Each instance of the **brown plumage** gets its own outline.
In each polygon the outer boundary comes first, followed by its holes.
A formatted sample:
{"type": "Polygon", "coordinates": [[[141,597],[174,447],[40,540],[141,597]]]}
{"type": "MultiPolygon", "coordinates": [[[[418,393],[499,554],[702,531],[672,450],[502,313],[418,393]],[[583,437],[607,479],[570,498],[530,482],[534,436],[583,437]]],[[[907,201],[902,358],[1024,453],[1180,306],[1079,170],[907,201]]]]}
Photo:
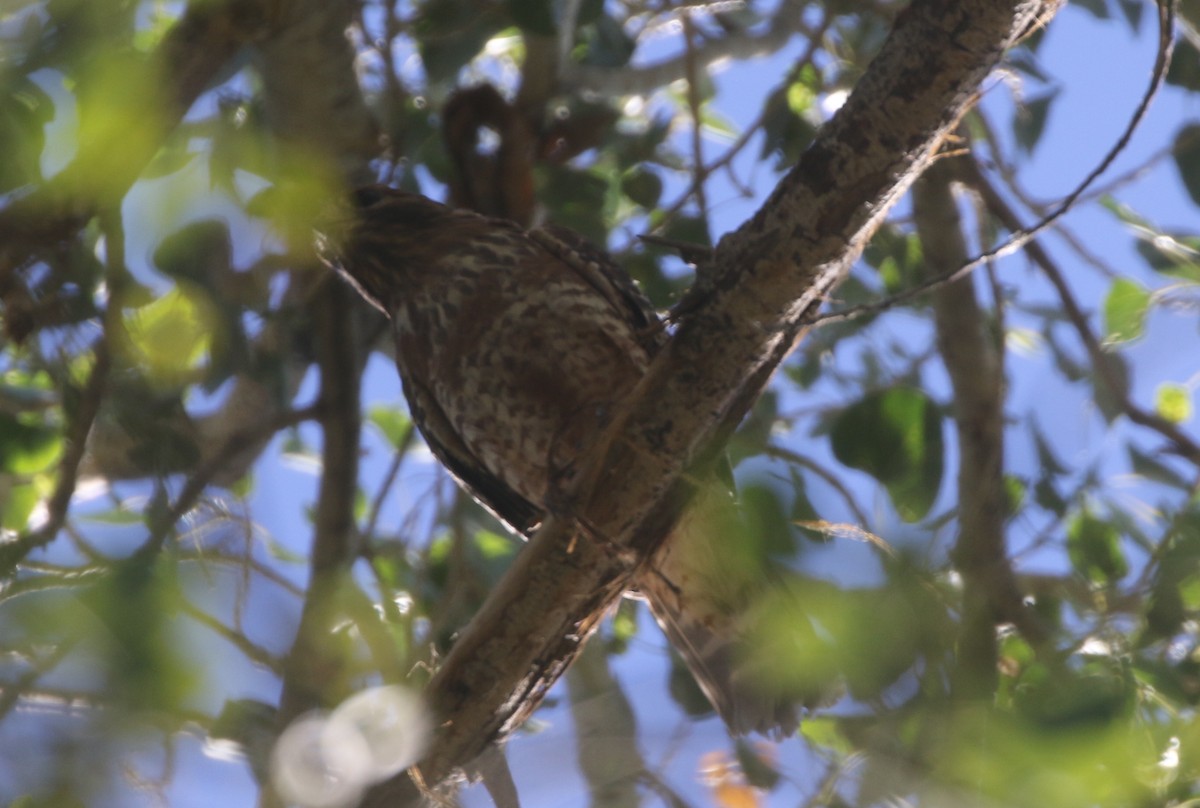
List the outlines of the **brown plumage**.
{"type": "MultiPolygon", "coordinates": [[[[540,520],[554,494],[569,484],[575,460],[600,432],[625,395],[638,383],[666,336],[652,307],[624,272],[574,233],[556,228],[523,229],[509,222],[441,206],[425,197],[372,186],[355,193],[356,219],[327,247],[331,262],[375,305],[392,319],[398,368],[414,420],[435,455],[470,493],[516,531],[527,534],[540,520]]],[[[704,562],[707,533],[697,522],[704,508],[695,510],[664,544],[652,570],[640,577],[638,588],[711,702],[734,731],[793,732],[797,714],[789,702],[766,695],[737,673],[738,603],[750,599],[704,562]]]]}

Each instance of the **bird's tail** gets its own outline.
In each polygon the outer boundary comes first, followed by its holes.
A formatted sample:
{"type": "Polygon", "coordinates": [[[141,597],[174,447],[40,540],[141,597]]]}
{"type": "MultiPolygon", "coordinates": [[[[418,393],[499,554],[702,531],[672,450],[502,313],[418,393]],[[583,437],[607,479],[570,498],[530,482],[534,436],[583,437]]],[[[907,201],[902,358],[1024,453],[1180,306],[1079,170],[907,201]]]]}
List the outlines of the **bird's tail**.
{"type": "Polygon", "coordinates": [[[781,688],[756,673],[749,644],[753,632],[751,615],[756,597],[762,595],[770,577],[761,559],[742,551],[737,540],[739,527],[727,494],[715,491],[702,491],[640,579],[637,586],[662,629],[707,698],[735,735],[756,732],[778,738],[793,734],[799,725],[799,703],[781,688]]]}

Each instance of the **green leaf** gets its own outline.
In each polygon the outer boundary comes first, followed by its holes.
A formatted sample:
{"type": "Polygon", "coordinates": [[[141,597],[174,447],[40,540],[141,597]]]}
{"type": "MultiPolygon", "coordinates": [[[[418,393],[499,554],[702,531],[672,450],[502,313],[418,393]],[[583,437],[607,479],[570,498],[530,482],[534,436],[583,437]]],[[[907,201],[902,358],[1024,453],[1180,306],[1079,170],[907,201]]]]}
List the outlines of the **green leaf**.
{"type": "Polygon", "coordinates": [[[812,88],[803,81],[795,81],[786,88],[786,99],[789,110],[797,116],[802,116],[810,111],[815,101],[816,96],[812,88]]]}
{"type": "Polygon", "coordinates": [[[591,66],[617,68],[626,66],[632,56],[635,45],[626,33],[621,23],[604,13],[596,19],[594,23],[581,27],[580,32],[582,47],[581,63],[591,66]]]}
{"type": "Polygon", "coordinates": [[[1095,404],[1107,422],[1111,423],[1124,413],[1124,402],[1128,397],[1130,390],[1130,375],[1128,365],[1122,356],[1110,353],[1101,355],[1100,359],[1108,368],[1107,373],[1101,374],[1098,369],[1092,373],[1092,384],[1095,404]],[[1116,391],[1110,387],[1109,379],[1116,385],[1116,391]]]}
{"type": "Polygon", "coordinates": [[[1153,481],[1166,484],[1184,491],[1191,491],[1191,481],[1166,464],[1151,456],[1140,451],[1131,444],[1128,448],[1131,467],[1135,473],[1153,481]]]}
{"type": "Polygon", "coordinates": [[[1155,401],[1155,408],[1158,414],[1166,420],[1177,424],[1187,422],[1192,416],[1193,410],[1191,390],[1187,386],[1175,383],[1161,383],[1156,390],[1155,401]]]}
{"type": "Polygon", "coordinates": [[[45,142],[44,128],[55,115],[53,100],[36,83],[23,76],[11,78],[8,86],[0,86],[0,143],[4,144],[4,159],[0,161],[0,194],[21,186],[39,181],[42,175],[40,163],[45,142]]]}
{"type": "Polygon", "coordinates": [[[1020,108],[1013,126],[1016,139],[1020,147],[1029,155],[1033,152],[1043,133],[1051,104],[1057,95],[1057,91],[1052,91],[1028,101],[1020,108]]]}
{"type": "Polygon", "coordinates": [[[180,285],[157,300],[125,314],[125,334],[129,338],[120,345],[126,359],[143,369],[148,380],[161,387],[181,386],[191,380],[208,355],[218,318],[214,307],[205,295],[197,291],[191,291],[180,285]]]}
{"type": "Polygon", "coordinates": [[[1183,183],[1194,204],[1200,205],[1200,124],[1191,124],[1182,128],[1176,136],[1172,151],[1173,158],[1183,183]]]}
{"type": "Polygon", "coordinates": [[[506,20],[498,7],[477,7],[467,0],[429,0],[421,6],[420,15],[415,31],[423,63],[430,82],[436,84],[453,82],[459,71],[480,52],[491,37],[506,26],[506,20]]]}
{"type": "Polygon", "coordinates": [[[639,167],[629,171],[621,178],[621,191],[634,203],[644,208],[650,209],[656,206],[663,190],[663,181],[655,172],[639,167]]]}
{"type": "Polygon", "coordinates": [[[1179,234],[1161,231],[1151,222],[1138,214],[1128,206],[1106,196],[1100,200],[1101,206],[1113,214],[1130,229],[1137,240],[1135,248],[1151,268],[1157,272],[1200,282],[1200,237],[1185,233],[1179,234]]]}
{"type": "Polygon", "coordinates": [[[12,480],[0,478],[0,528],[13,531],[18,531],[26,527],[30,516],[41,498],[36,487],[33,483],[14,484],[8,485],[12,480]]]}
{"type": "Polygon", "coordinates": [[[910,388],[899,387],[887,391],[872,393],[843,410],[836,418],[831,435],[834,454],[845,465],[865,471],[885,485],[900,516],[910,522],[918,520],[928,513],[939,491],[943,472],[944,456],[942,429],[942,416],[937,407],[923,392],[910,388]]]}
{"type": "Polygon", "coordinates": [[[1179,39],[1176,46],[1166,78],[1166,83],[1195,92],[1200,91],[1200,52],[1190,43],[1185,39],[1179,39]]]}
{"type": "Polygon", "coordinates": [[[374,406],[368,410],[368,421],[376,427],[393,448],[398,449],[407,438],[412,427],[412,423],[409,417],[397,407],[374,406]]]}
{"type": "Polygon", "coordinates": [[[1200,238],[1188,235],[1150,231],[1137,233],[1136,251],[1154,271],[1174,277],[1182,278],[1194,282],[1200,282],[1200,238]]]}
{"type": "Polygon", "coordinates": [[[1145,326],[1151,300],[1150,292],[1143,286],[1135,281],[1124,278],[1117,278],[1113,283],[1106,298],[1104,306],[1105,337],[1104,342],[1109,345],[1116,345],[1136,341],[1144,335],[1145,326]]]}
{"type": "Polygon", "coordinates": [[[827,749],[839,756],[844,756],[853,752],[855,748],[854,744],[847,738],[843,732],[838,718],[821,715],[814,715],[801,722],[799,730],[801,735],[811,744],[823,749],[827,749]]]}
{"type": "Polygon", "coordinates": [[[536,34],[548,36],[555,35],[557,28],[550,0],[506,0],[506,7],[513,21],[524,31],[536,34]]]}
{"type": "Polygon", "coordinates": [[[0,470],[19,475],[28,475],[47,469],[58,459],[62,446],[62,437],[59,430],[41,423],[28,423],[10,415],[0,413],[0,470]]]}
{"type": "Polygon", "coordinates": [[[1115,584],[1128,573],[1128,564],[1121,547],[1120,534],[1110,522],[1099,519],[1085,509],[1074,517],[1068,527],[1067,546],[1069,559],[1077,571],[1092,581],[1105,584],[1115,584]]]}

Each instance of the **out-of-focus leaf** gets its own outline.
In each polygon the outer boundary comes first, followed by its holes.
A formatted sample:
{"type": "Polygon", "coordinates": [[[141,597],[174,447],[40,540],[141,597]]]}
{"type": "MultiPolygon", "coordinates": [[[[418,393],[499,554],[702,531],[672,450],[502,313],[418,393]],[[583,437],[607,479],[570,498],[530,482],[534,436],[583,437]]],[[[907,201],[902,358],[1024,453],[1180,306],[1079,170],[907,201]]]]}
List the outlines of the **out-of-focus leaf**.
{"type": "Polygon", "coordinates": [[[706,222],[703,218],[685,215],[678,215],[669,219],[663,229],[663,236],[669,239],[699,246],[708,246],[712,244],[711,236],[706,222]]]}
{"type": "Polygon", "coordinates": [[[1027,154],[1031,154],[1039,142],[1045,127],[1051,105],[1057,95],[1057,91],[1052,91],[1036,98],[1031,99],[1022,104],[1013,125],[1015,137],[1019,145],[1027,154]]]}
{"type": "Polygon", "coordinates": [[[1107,0],[1076,0],[1072,5],[1076,6],[1089,12],[1099,19],[1108,19],[1110,15],[1107,0]]]}
{"type": "Polygon", "coordinates": [[[106,697],[127,709],[164,710],[179,709],[198,684],[197,668],[180,657],[181,645],[173,641],[181,593],[172,555],[162,555],[153,560],[138,556],[123,562],[86,595],[86,602],[105,629],[95,639],[104,653],[103,663],[107,677],[106,697]]]}
{"type": "Polygon", "coordinates": [[[184,168],[193,162],[200,155],[200,151],[192,151],[184,138],[170,138],[158,151],[140,175],[142,179],[154,179],[166,176],[184,168]]]}
{"type": "Polygon", "coordinates": [[[582,64],[600,67],[624,67],[632,56],[635,45],[619,22],[606,14],[602,14],[593,23],[581,27],[579,32],[581,52],[579,58],[582,64]]]}
{"type": "Polygon", "coordinates": [[[1144,9],[1145,5],[1137,0],[1117,0],[1117,4],[1129,23],[1131,30],[1135,33],[1139,32],[1144,9]]]}
{"type": "Polygon", "coordinates": [[[797,115],[788,101],[788,92],[784,89],[771,95],[765,103],[763,113],[763,126],[764,138],[760,156],[764,158],[773,154],[779,155],[776,165],[778,171],[794,164],[805,147],[811,142],[816,130],[814,125],[804,117],[797,115]]]}
{"type": "Polygon", "coordinates": [[[1007,512],[1009,517],[1016,515],[1024,508],[1028,495],[1028,485],[1026,481],[1014,475],[1006,475],[1004,477],[1004,485],[1006,494],[1007,512]]]}
{"type": "Polygon", "coordinates": [[[60,430],[45,424],[38,420],[26,420],[0,412],[0,470],[19,475],[32,474],[49,468],[59,457],[62,447],[62,435],[60,430]]]}
{"type": "Polygon", "coordinates": [[[1190,234],[1178,234],[1165,232],[1127,206],[1109,197],[1103,197],[1100,205],[1111,212],[1123,223],[1127,225],[1137,240],[1135,248],[1151,268],[1161,273],[1200,282],[1200,237],[1190,234]]]}
{"type": "Polygon", "coordinates": [[[121,348],[127,360],[143,369],[146,378],[154,384],[166,388],[183,385],[193,378],[208,354],[217,320],[215,309],[205,295],[180,285],[155,301],[125,314],[125,330],[128,340],[121,343],[121,348]]]}
{"type": "Polygon", "coordinates": [[[431,0],[422,5],[415,32],[424,67],[430,82],[435,84],[452,83],[461,68],[477,55],[492,36],[510,24],[498,7],[478,7],[464,0],[431,0]]]}
{"type": "Polygon", "coordinates": [[[1200,52],[1185,38],[1180,38],[1177,43],[1166,78],[1166,83],[1194,92],[1200,92],[1200,52]]]}
{"type": "Polygon", "coordinates": [[[844,756],[853,752],[854,746],[842,731],[838,719],[830,716],[815,715],[811,717],[807,717],[802,721],[799,729],[800,733],[809,743],[821,748],[830,750],[836,754],[844,756]]]}
{"type": "Polygon", "coordinates": [[[377,427],[393,448],[399,448],[403,442],[407,439],[412,427],[411,419],[397,407],[374,406],[368,412],[368,420],[377,427]]]}
{"type": "Polygon", "coordinates": [[[674,651],[672,651],[670,668],[668,676],[668,692],[675,703],[687,716],[698,718],[712,715],[714,711],[711,703],[696,683],[695,679],[688,670],[686,666],[674,651]]]}
{"type": "Polygon", "coordinates": [[[1095,404],[1107,422],[1111,423],[1124,413],[1123,400],[1128,397],[1130,386],[1129,367],[1123,357],[1117,354],[1110,353],[1102,355],[1102,360],[1108,368],[1108,372],[1102,376],[1099,372],[1092,372],[1092,379],[1095,404]],[[1109,384],[1115,384],[1115,390],[1109,384]]]}
{"type": "Polygon", "coordinates": [[[613,178],[606,178],[596,171],[583,170],[566,166],[547,166],[544,170],[539,199],[547,206],[550,222],[575,230],[602,249],[607,243],[608,225],[618,194],[609,194],[615,190],[619,192],[619,187],[613,178]]]}
{"type": "Polygon", "coordinates": [[[644,208],[650,209],[656,206],[663,190],[663,181],[655,172],[640,168],[634,168],[623,176],[621,182],[622,192],[634,203],[644,208]]]}
{"type": "Polygon", "coordinates": [[[905,234],[897,228],[884,226],[876,234],[864,255],[868,263],[878,268],[881,277],[888,292],[895,292],[913,285],[922,270],[923,252],[919,238],[912,234],[905,234]]]}
{"type": "Polygon", "coordinates": [[[505,6],[513,21],[524,31],[536,34],[549,36],[555,34],[557,29],[555,22],[551,0],[506,0],[505,6]]]}
{"type": "Polygon", "coordinates": [[[1044,434],[1036,422],[1031,422],[1034,444],[1038,459],[1038,468],[1044,474],[1050,476],[1061,476],[1068,471],[1058,459],[1053,449],[1047,440],[1044,434]]]}
{"type": "Polygon", "coordinates": [[[1190,491],[1192,482],[1163,462],[1139,450],[1134,445],[1128,445],[1131,467],[1135,473],[1154,481],[1166,484],[1185,491],[1190,491]]]}
{"type": "Polygon", "coordinates": [[[1194,204],[1200,205],[1200,124],[1191,124],[1181,128],[1177,134],[1173,146],[1172,153],[1175,164],[1181,179],[1194,204]]]}
{"type": "Polygon", "coordinates": [[[1125,278],[1118,278],[1112,283],[1104,304],[1105,343],[1111,345],[1134,342],[1143,336],[1151,299],[1150,292],[1138,282],[1125,278]]]}
{"type": "Polygon", "coordinates": [[[41,499],[37,486],[33,483],[14,483],[8,475],[0,475],[0,529],[18,531],[25,528],[34,509],[41,499]]]}
{"type": "Polygon", "coordinates": [[[1165,233],[1139,233],[1135,249],[1151,268],[1163,274],[1200,283],[1200,238],[1184,235],[1173,235],[1165,233]]]}
{"type": "Polygon", "coordinates": [[[1068,526],[1067,545],[1069,559],[1076,570],[1087,578],[1102,584],[1115,584],[1128,573],[1128,564],[1121,546],[1121,535],[1110,522],[1099,519],[1085,509],[1074,517],[1068,526]]]}
{"type": "Polygon", "coordinates": [[[773,761],[765,755],[763,746],[750,744],[743,738],[736,741],[736,753],[738,762],[747,781],[750,785],[763,790],[771,790],[777,785],[780,779],[780,774],[773,761]]]}
{"type": "Polygon", "coordinates": [[[8,82],[0,86],[0,143],[4,143],[4,157],[0,162],[0,193],[5,193],[23,185],[39,181],[42,175],[40,163],[45,142],[44,126],[54,118],[55,111],[52,99],[34,82],[23,76],[13,76],[8,82]]]}
{"type": "Polygon", "coordinates": [[[1187,386],[1174,383],[1163,383],[1157,387],[1155,397],[1155,408],[1157,413],[1166,420],[1175,423],[1183,423],[1189,420],[1193,415],[1192,392],[1187,386]]]}
{"type": "Polygon", "coordinates": [[[943,471],[944,457],[941,414],[936,405],[921,390],[899,387],[881,392],[871,393],[842,411],[836,418],[831,435],[834,454],[840,462],[868,473],[885,485],[899,514],[907,521],[917,521],[927,514],[939,491],[943,471]]]}

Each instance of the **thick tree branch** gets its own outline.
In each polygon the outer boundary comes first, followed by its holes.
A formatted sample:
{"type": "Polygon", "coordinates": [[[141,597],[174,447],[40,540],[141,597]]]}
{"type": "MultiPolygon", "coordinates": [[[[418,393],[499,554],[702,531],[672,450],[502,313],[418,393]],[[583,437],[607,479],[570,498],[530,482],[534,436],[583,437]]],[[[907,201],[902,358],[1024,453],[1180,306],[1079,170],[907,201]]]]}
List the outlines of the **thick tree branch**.
{"type": "Polygon", "coordinates": [[[343,682],[338,674],[347,662],[340,654],[330,652],[334,625],[341,616],[335,600],[358,553],[358,535],[353,515],[354,501],[358,480],[359,441],[361,426],[360,374],[362,359],[356,354],[349,291],[339,284],[330,283],[323,301],[314,306],[317,360],[321,375],[320,422],[323,436],[321,481],[314,513],[314,534],[310,559],[310,581],[294,646],[291,650],[285,672],[280,707],[281,726],[303,712],[346,695],[336,690],[343,682]]]}
{"type": "MultiPolygon", "coordinates": [[[[443,724],[419,770],[426,785],[438,784],[520,723],[559,675],[678,515],[686,469],[712,451],[714,442],[739,419],[830,289],[840,280],[886,212],[928,162],[935,148],[969,103],[983,78],[1021,34],[1060,4],[992,0],[924,0],[908,7],[853,94],[754,218],[719,243],[702,294],[684,316],[675,335],[614,420],[608,435],[589,451],[577,483],[557,515],[549,517],[460,638],[427,689],[429,702],[443,724]]],[[[394,805],[417,797],[410,778],[402,775],[370,791],[365,805],[394,805]]]]}
{"type": "MultiPolygon", "coordinates": [[[[1003,433],[1004,371],[995,336],[989,330],[986,317],[976,297],[973,278],[967,277],[938,288],[932,295],[938,348],[951,382],[959,455],[957,490],[959,531],[952,558],[963,579],[963,614],[958,643],[957,696],[989,699],[996,686],[998,654],[995,625],[1021,609],[1021,601],[1007,558],[1005,531],[1007,494],[1003,478],[1003,433]]],[[[955,159],[946,159],[931,167],[914,187],[913,208],[928,273],[937,276],[958,267],[969,257],[953,187],[955,159]]]]}

